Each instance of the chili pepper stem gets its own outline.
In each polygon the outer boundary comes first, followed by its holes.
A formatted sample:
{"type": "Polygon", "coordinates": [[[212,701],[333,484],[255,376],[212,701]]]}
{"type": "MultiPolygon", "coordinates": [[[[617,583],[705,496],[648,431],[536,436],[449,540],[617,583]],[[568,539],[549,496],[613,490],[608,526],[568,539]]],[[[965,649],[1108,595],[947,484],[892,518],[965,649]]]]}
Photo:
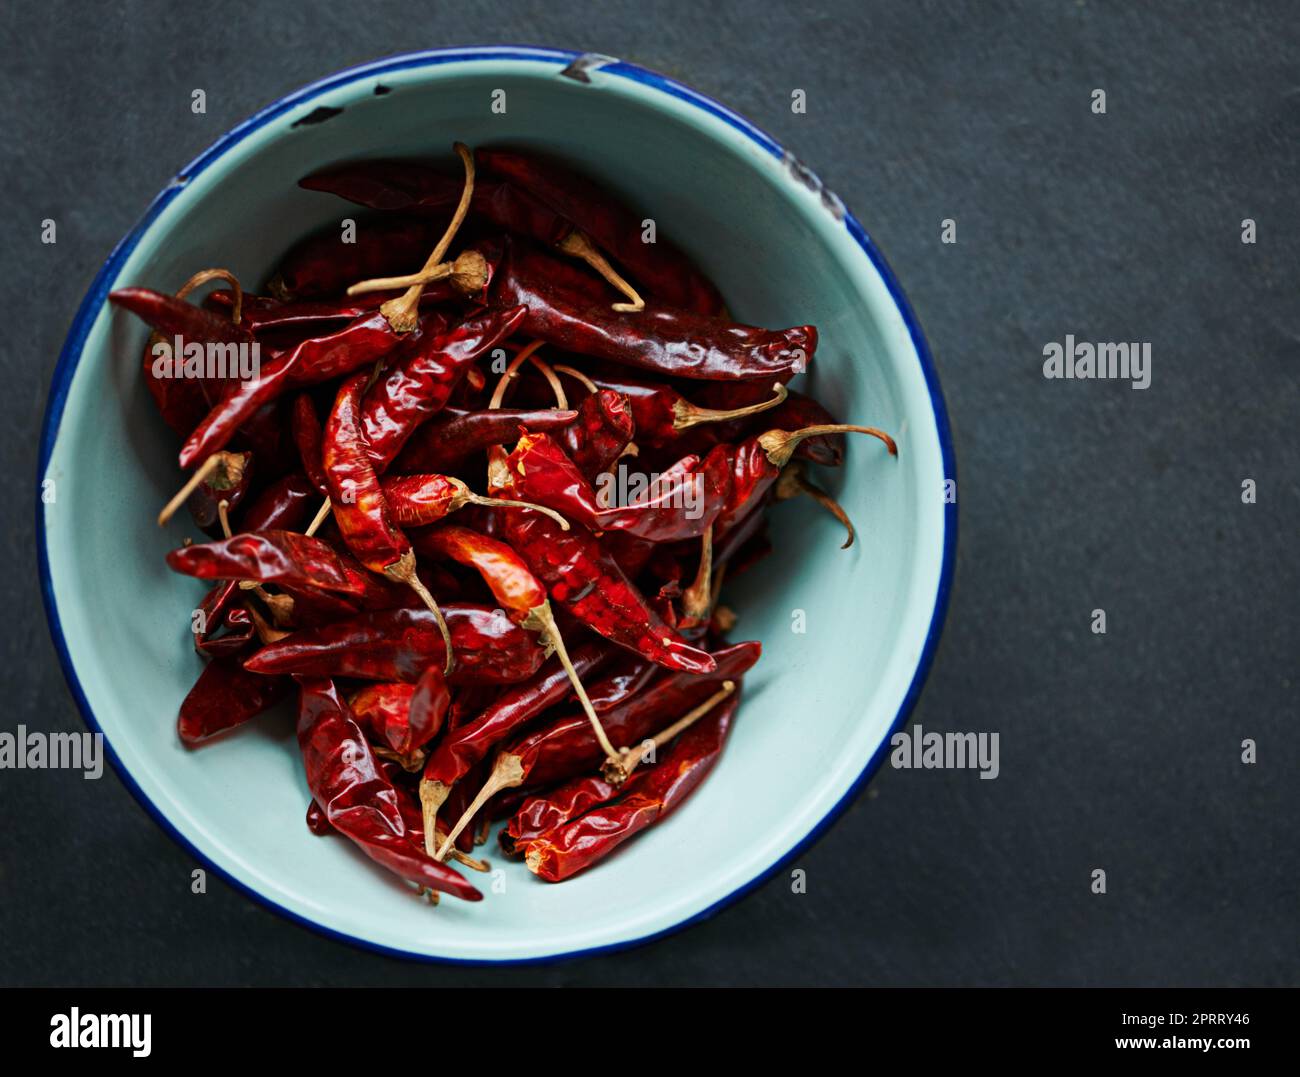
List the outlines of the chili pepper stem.
{"type": "Polygon", "coordinates": [[[158,515],[157,522],[159,526],[164,526],[197,488],[221,465],[225,453],[213,453],[200,465],[176,494],[171,498],[158,515]]]}
{"type": "MultiPolygon", "coordinates": [[[[460,201],[449,225],[426,262],[424,270],[431,270],[441,262],[468,212],[475,184],[475,168],[473,154],[465,144],[458,142],[453,145],[464,166],[465,180],[460,201]]],[[[382,304],[380,309],[395,332],[411,332],[418,323],[418,306],[424,287],[424,283],[411,285],[403,295],[382,304]]]]}
{"type": "Polygon", "coordinates": [[[707,618],[711,608],[713,596],[712,579],[712,542],[713,526],[711,522],[702,535],[701,556],[696,576],[693,581],[684,592],[682,598],[683,617],[697,623],[707,618]]]}
{"type": "Polygon", "coordinates": [[[455,511],[467,504],[474,504],[486,507],[515,508],[537,511],[553,519],[565,531],[571,529],[568,521],[558,512],[535,503],[490,497],[477,494],[470,490],[466,484],[452,476],[448,476],[448,480],[456,487],[457,492],[453,497],[450,511],[455,511]]]}
{"type": "Polygon", "coordinates": [[[435,857],[439,861],[444,860],[449,848],[483,805],[495,794],[504,789],[516,787],[523,783],[524,773],[521,757],[510,753],[503,752],[498,755],[487,781],[444,840],[435,857]]]}
{"type": "Polygon", "coordinates": [[[422,779],[419,784],[419,795],[423,819],[426,852],[432,857],[436,857],[436,828],[437,812],[450,793],[451,787],[439,781],[422,779]]]}
{"type": "Polygon", "coordinates": [[[349,286],[345,294],[351,297],[372,293],[410,288],[449,278],[454,287],[463,294],[470,295],[482,290],[488,282],[489,276],[487,262],[480,252],[473,250],[463,252],[453,260],[416,273],[393,277],[368,279],[349,286]]]}
{"type": "Polygon", "coordinates": [[[608,760],[617,762],[620,756],[610,741],[570,658],[548,601],[530,610],[522,626],[541,633],[546,643],[553,648],[575,691],[598,741],[608,760]]]}
{"type": "MultiPolygon", "coordinates": [[[[673,739],[704,716],[736,690],[735,681],[727,680],[717,692],[687,714],[658,733],[648,742],[650,749],[656,750],[673,739]]],[[[607,761],[603,769],[603,775],[610,784],[618,785],[625,781],[640,763],[644,761],[647,753],[647,743],[643,742],[635,748],[625,748],[617,761],[607,761]]]]}
{"type": "Polygon", "coordinates": [[[177,299],[185,299],[196,289],[214,279],[223,280],[231,286],[233,292],[232,321],[237,325],[241,322],[243,295],[242,288],[238,279],[229,269],[215,267],[199,271],[189,278],[175,294],[177,299]]]}
{"type": "Polygon", "coordinates": [[[555,365],[553,368],[556,373],[565,374],[573,378],[578,381],[592,394],[599,392],[599,387],[584,373],[568,365],[555,365]]]}
{"type": "Polygon", "coordinates": [[[411,587],[434,615],[443,639],[446,653],[444,675],[450,675],[455,665],[453,645],[449,629],[444,616],[436,601],[419,578],[416,569],[414,553],[409,550],[399,560],[385,568],[385,575],[397,582],[403,583],[411,587]]]}
{"type": "Polygon", "coordinates": [[[808,481],[800,467],[786,467],[782,472],[776,487],[776,500],[788,500],[801,495],[807,496],[831,513],[846,529],[847,537],[840,549],[846,549],[852,546],[855,540],[855,528],[851,519],[843,508],[830,494],[808,481]]]}
{"type": "Polygon", "coordinates": [[[324,523],[331,513],[332,508],[332,504],[331,500],[327,498],[324,502],[311,523],[303,534],[309,537],[314,536],[316,532],[324,523]]]}
{"type": "Polygon", "coordinates": [[[518,369],[540,348],[543,342],[539,340],[534,340],[520,350],[511,360],[498,381],[488,405],[488,410],[496,410],[500,408],[508,384],[517,374],[518,369]]]}
{"type": "Polygon", "coordinates": [[[485,873],[491,870],[489,863],[485,860],[474,857],[458,849],[453,849],[450,854],[452,859],[466,867],[472,870],[485,873]]]}
{"type": "Polygon", "coordinates": [[[645,302],[633,286],[626,281],[613,267],[585,233],[575,228],[557,246],[558,250],[587,263],[609,283],[628,298],[631,302],[611,304],[613,310],[623,312],[641,312],[645,307],[645,302]]]}
{"type": "Polygon", "coordinates": [[[731,421],[766,411],[781,405],[788,397],[788,388],[777,381],[773,386],[774,395],[771,399],[748,406],[734,409],[711,409],[697,406],[683,399],[674,402],[673,409],[674,414],[673,427],[675,431],[683,431],[699,424],[731,421]]]}
{"type": "Polygon", "coordinates": [[[568,402],[562,385],[553,368],[534,354],[531,359],[534,366],[543,374],[555,395],[556,401],[555,407],[560,410],[568,410],[568,402]]]}
{"type": "Polygon", "coordinates": [[[876,428],[849,424],[824,424],[811,426],[796,431],[770,430],[758,437],[758,443],[774,466],[782,468],[789,462],[797,445],[806,438],[821,435],[853,432],[871,435],[881,440],[891,456],[897,457],[898,453],[896,442],[889,434],[876,428]]]}
{"type": "MultiPolygon", "coordinates": [[[[293,597],[286,595],[273,595],[267,592],[260,583],[254,580],[241,580],[238,589],[251,592],[264,602],[277,626],[283,626],[291,619],[294,607],[293,597]]],[[[219,521],[224,536],[227,540],[233,536],[229,520],[229,501],[223,498],[218,503],[217,508],[219,521]]]]}

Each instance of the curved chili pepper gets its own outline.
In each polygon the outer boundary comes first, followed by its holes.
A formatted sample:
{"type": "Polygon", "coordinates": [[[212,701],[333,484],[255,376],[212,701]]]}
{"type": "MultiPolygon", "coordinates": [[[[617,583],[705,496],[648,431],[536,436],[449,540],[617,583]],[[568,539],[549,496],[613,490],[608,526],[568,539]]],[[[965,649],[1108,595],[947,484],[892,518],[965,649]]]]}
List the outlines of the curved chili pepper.
{"type": "Polygon", "coordinates": [[[323,463],[323,429],[311,397],[308,393],[304,392],[295,396],[292,408],[292,435],[304,471],[317,491],[327,499],[330,495],[323,463]]]}
{"type": "Polygon", "coordinates": [[[219,733],[242,724],[271,708],[287,695],[292,683],[287,677],[263,677],[246,671],[238,655],[225,655],[211,659],[181,705],[178,717],[178,733],[185,744],[193,746],[219,733]]]}
{"type": "Polygon", "coordinates": [[[563,532],[553,521],[537,512],[513,512],[504,514],[503,529],[508,543],[522,556],[535,575],[545,583],[551,596],[580,621],[604,637],[668,668],[703,673],[713,670],[713,660],[675,634],[649,606],[615,561],[592,535],[578,526],[563,532]]]}
{"type": "Polygon", "coordinates": [[[738,693],[688,730],[677,741],[635,784],[632,790],[606,806],[594,808],[573,821],[526,842],[522,848],[528,869],[551,883],[564,880],[606,857],[626,840],[664,818],[681,805],[700,784],[719,760],[739,703],[738,693]]]}
{"type": "MultiPolygon", "coordinates": [[[[472,721],[453,729],[434,746],[426,761],[420,788],[420,799],[425,811],[426,829],[454,786],[484,759],[493,746],[567,697],[570,691],[570,680],[559,660],[553,656],[527,681],[504,692],[472,721]]],[[[573,666],[582,678],[599,669],[611,659],[613,652],[605,643],[588,642],[576,648],[571,656],[573,666]]]]}
{"type": "MultiPolygon", "coordinates": [[[[794,431],[814,426],[835,425],[840,421],[815,399],[794,390],[787,390],[787,398],[772,410],[716,425],[696,427],[686,439],[692,448],[714,435],[717,441],[733,442],[748,436],[756,429],[774,429],[794,431]]],[[[709,383],[700,383],[698,396],[702,404],[716,408],[742,408],[759,403],[768,397],[757,383],[709,383]]],[[[843,463],[845,434],[828,434],[809,437],[798,444],[794,457],[836,468],[843,463]]]]}
{"type": "Polygon", "coordinates": [[[527,313],[522,307],[488,312],[468,319],[444,332],[429,332],[423,325],[417,338],[404,343],[385,371],[364,396],[362,420],[369,457],[376,470],[381,472],[391,463],[418,425],[445,405],[453,389],[474,362],[513,332],[527,313]]]}
{"type": "Polygon", "coordinates": [[[473,410],[448,406],[439,414],[417,428],[389,469],[402,474],[419,473],[451,473],[462,467],[469,456],[516,437],[522,425],[538,433],[562,431],[579,417],[578,411],[554,409],[515,409],[473,410]]]}
{"type": "Polygon", "coordinates": [[[455,870],[436,862],[421,852],[409,836],[394,787],[383,772],[358,725],[330,680],[299,678],[300,698],[297,733],[310,791],[332,827],[352,840],[362,851],[384,867],[416,885],[478,901],[483,896],[455,870]]]}
{"type": "Polygon", "coordinates": [[[313,587],[349,595],[361,596],[368,590],[364,575],[347,565],[330,545],[322,540],[293,532],[272,530],[239,534],[227,539],[181,547],[166,554],[167,563],[174,571],[202,579],[252,580],[261,583],[280,583],[313,587]]]}
{"type": "MultiPolygon", "coordinates": [[[[284,301],[268,296],[246,294],[242,296],[242,316],[240,324],[258,336],[308,329],[324,323],[352,321],[378,309],[383,303],[400,293],[391,291],[368,293],[351,298],[322,300],[309,299],[284,301]]],[[[421,313],[424,318],[444,318],[440,312],[432,309],[435,305],[459,297],[448,280],[430,283],[421,299],[421,313]]],[[[227,290],[216,290],[208,296],[206,302],[218,311],[231,309],[234,301],[233,293],[227,290]]],[[[343,283],[351,283],[352,277],[343,283]]]]}
{"type": "MultiPolygon", "coordinates": [[[[610,390],[601,390],[588,396],[579,404],[577,420],[558,435],[558,439],[581,473],[590,481],[607,472],[629,447],[637,429],[632,408],[624,395],[610,390]]],[[[528,429],[535,433],[545,433],[545,428],[528,424],[528,429]]]]}
{"type": "Polygon", "coordinates": [[[306,475],[294,472],[281,478],[264,488],[251,504],[246,507],[241,520],[242,530],[247,531],[283,530],[288,531],[300,530],[307,521],[314,502],[315,488],[306,475]]]}
{"type": "Polygon", "coordinates": [[[396,761],[408,770],[418,769],[423,762],[422,749],[442,730],[451,702],[450,692],[439,669],[435,666],[426,670],[417,683],[398,682],[367,685],[356,692],[348,702],[358,723],[372,738],[381,742],[396,756],[396,761]]]}
{"type": "MultiPolygon", "coordinates": [[[[492,286],[497,303],[529,307],[522,332],[566,350],[668,376],[696,379],[786,381],[806,369],[817,347],[817,332],[814,326],[798,326],[781,330],[763,329],[677,309],[650,305],[636,313],[621,312],[573,292],[564,291],[552,283],[551,257],[509,245],[508,239],[492,286]]],[[[494,259],[485,247],[478,248],[491,263],[494,259]]]]}
{"type": "MultiPolygon", "coordinates": [[[[611,760],[616,760],[617,756],[589,699],[580,675],[571,660],[548,601],[546,590],[519,556],[505,543],[462,527],[448,525],[421,536],[421,550],[450,559],[477,570],[509,617],[523,628],[537,632],[544,643],[553,648],[583,708],[594,734],[611,760]]],[[[454,826],[451,835],[454,840],[466,821],[462,820],[454,826]]],[[[426,833],[431,832],[432,816],[426,813],[426,833]]]]}
{"type": "MultiPolygon", "coordinates": [[[[500,791],[525,785],[542,786],[568,779],[598,763],[604,753],[584,715],[579,729],[574,717],[559,718],[540,729],[523,735],[499,750],[488,778],[464,814],[468,817],[500,791]]],[[[716,673],[709,675],[667,674],[641,694],[606,712],[602,719],[614,742],[634,745],[663,727],[667,722],[704,702],[728,681],[735,681],[752,666],[761,654],[761,644],[754,641],[715,651],[716,673]]],[[[446,851],[446,845],[438,851],[440,859],[446,851]]]]}
{"type": "Polygon", "coordinates": [[[375,218],[358,221],[354,243],[343,243],[338,226],[332,226],[299,242],[283,257],[268,289],[281,301],[335,295],[359,279],[418,270],[439,232],[433,223],[416,217],[398,219],[375,218]]]}
{"type": "Polygon", "coordinates": [[[669,305],[706,314],[718,314],[722,309],[722,301],[715,288],[681,252],[660,237],[653,243],[643,242],[643,218],[626,208],[590,180],[546,159],[509,150],[479,150],[477,156],[485,172],[505,177],[568,220],[625,267],[651,294],[669,305]]]}
{"type": "Polygon", "coordinates": [[[382,485],[383,494],[394,521],[403,526],[416,527],[435,523],[469,505],[503,508],[530,509],[551,515],[559,527],[567,528],[567,522],[553,510],[526,502],[481,496],[472,492],[465,483],[454,477],[443,475],[407,475],[383,479],[382,485]]]}
{"type": "MultiPolygon", "coordinates": [[[[714,650],[715,671],[703,676],[678,673],[664,675],[639,694],[605,713],[602,718],[612,740],[621,745],[634,746],[676,718],[707,700],[728,680],[737,681],[757,662],[762,650],[760,642],[750,641],[714,650]]],[[[568,779],[576,773],[598,766],[602,758],[600,747],[576,719],[581,716],[572,715],[554,720],[535,732],[525,734],[504,747],[502,754],[517,757],[527,783],[540,786],[568,779]]]]}
{"type": "Polygon", "coordinates": [[[363,371],[348,378],[340,388],[325,429],[323,463],[333,509],[334,520],[346,545],[365,567],[385,578],[411,586],[437,620],[445,643],[446,673],[450,673],[456,661],[451,636],[437,602],[417,575],[414,551],[407,537],[393,519],[368,451],[362,423],[362,395],[369,376],[363,371]]]}
{"type": "Polygon", "coordinates": [[[193,623],[195,652],[211,657],[239,653],[247,649],[255,635],[253,623],[240,603],[241,593],[237,581],[227,580],[219,582],[206,593],[196,610],[198,617],[193,623]],[[230,630],[223,634],[217,634],[222,627],[230,630]]]}
{"type": "Polygon", "coordinates": [[[336,331],[306,340],[263,363],[258,378],[230,383],[222,398],[192,433],[181,450],[180,461],[182,467],[187,468],[225,446],[244,421],[263,405],[290,390],[331,380],[373,363],[395,347],[400,339],[381,312],[374,312],[336,331]]]}
{"type": "MultiPolygon", "coordinates": [[[[388,681],[416,681],[430,665],[445,661],[445,645],[435,617],[425,608],[396,608],[367,612],[352,619],[298,631],[263,648],[245,661],[245,669],[262,674],[293,673],[309,676],[344,677],[388,681]]],[[[546,655],[533,636],[511,622],[502,612],[479,605],[455,602],[443,609],[457,657],[457,668],[448,680],[452,684],[510,684],[525,680],[537,671],[546,655]]]]}
{"type": "Polygon", "coordinates": [[[679,461],[639,498],[626,505],[612,506],[606,482],[600,494],[590,486],[574,464],[548,436],[524,433],[507,459],[510,488],[515,495],[553,509],[597,532],[624,531],[651,542],[667,542],[700,537],[724,508],[730,489],[729,463],[725,451],[714,451],[704,462],[693,456],[679,461]]]}

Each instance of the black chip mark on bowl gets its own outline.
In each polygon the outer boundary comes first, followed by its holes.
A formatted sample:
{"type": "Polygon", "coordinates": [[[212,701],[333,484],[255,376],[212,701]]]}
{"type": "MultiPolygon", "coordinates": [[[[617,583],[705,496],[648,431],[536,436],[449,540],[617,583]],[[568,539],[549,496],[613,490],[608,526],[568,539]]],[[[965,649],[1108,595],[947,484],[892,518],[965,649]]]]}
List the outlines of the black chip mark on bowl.
{"type": "Polygon", "coordinates": [[[381,83],[377,83],[374,87],[373,93],[377,96],[385,95],[391,92],[391,87],[381,83]]]}
{"type": "Polygon", "coordinates": [[[340,108],[336,108],[325,106],[320,106],[307,115],[300,118],[292,123],[291,128],[297,128],[301,126],[309,126],[323,123],[341,114],[344,110],[340,108]]]}
{"type": "Polygon", "coordinates": [[[592,80],[587,73],[607,65],[619,62],[616,58],[597,53],[584,53],[576,58],[560,72],[560,75],[585,84],[590,84],[592,80]]]}

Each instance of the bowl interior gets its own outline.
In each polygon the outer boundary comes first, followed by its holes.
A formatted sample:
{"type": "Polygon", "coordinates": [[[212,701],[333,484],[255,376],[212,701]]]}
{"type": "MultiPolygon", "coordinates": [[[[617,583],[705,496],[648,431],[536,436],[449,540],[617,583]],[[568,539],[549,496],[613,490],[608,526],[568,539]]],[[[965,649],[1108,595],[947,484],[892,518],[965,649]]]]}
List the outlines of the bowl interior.
{"type": "Polygon", "coordinates": [[[655,934],[702,913],[761,876],[811,832],[850,791],[900,715],[935,621],[945,556],[944,457],[931,394],[913,339],[885,282],[844,221],[741,123],[625,67],[594,74],[589,85],[559,75],[565,58],[480,56],[380,65],[333,80],[232,133],[224,149],[198,160],[116,256],[74,333],[53,395],[47,470],[57,496],[42,507],[51,604],[81,696],[130,780],[177,833],[224,872],[276,905],[318,926],[382,947],[436,957],[487,960],[538,958],[622,943],[655,934]],[[900,458],[891,461],[874,439],[852,439],[845,468],[820,475],[858,524],[858,544],[841,553],[839,525],[804,501],[780,505],[771,514],[776,554],[727,588],[725,601],[741,615],[733,639],[762,639],[766,655],[748,679],[738,723],[718,769],[682,810],[595,869],[562,885],[547,885],[495,855],[482,904],[446,900],[434,911],[339,840],[314,838],[302,822],[308,798],[289,716],[266,718],[196,752],[182,749],[174,730],[176,709],[202,666],[188,641],[188,617],[203,587],[166,569],[162,555],[187,534],[183,512],[163,534],[153,517],[180,480],[173,443],[136,373],[146,330],[101,301],[108,288],[130,284],[172,290],[199,266],[225,264],[248,282],[260,282],[293,239],[356,213],[347,203],[296,188],[297,178],[332,161],[355,157],[447,153],[453,140],[541,147],[585,169],[646,213],[717,281],[738,319],[771,326],[816,323],[822,336],[807,386],[841,418],[885,427],[898,435],[900,458]],[[291,125],[321,105],[343,110],[323,123],[291,125]]]}

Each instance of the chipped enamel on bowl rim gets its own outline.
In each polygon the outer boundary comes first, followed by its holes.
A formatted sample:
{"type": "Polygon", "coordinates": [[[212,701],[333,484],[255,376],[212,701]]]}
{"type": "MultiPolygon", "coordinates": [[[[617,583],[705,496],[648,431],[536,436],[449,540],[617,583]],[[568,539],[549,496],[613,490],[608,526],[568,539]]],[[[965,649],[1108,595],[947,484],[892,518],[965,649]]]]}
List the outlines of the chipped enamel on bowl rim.
{"type": "MultiPolygon", "coordinates": [[[[890,373],[925,403],[899,445],[924,459],[925,482],[935,482],[934,502],[917,498],[924,556],[919,558],[917,594],[900,626],[891,667],[907,667],[895,677],[887,714],[863,715],[863,729],[816,790],[817,803],[760,844],[737,852],[725,869],[675,880],[676,890],[660,888],[647,908],[630,905],[625,916],[530,934],[526,924],[502,927],[502,939],[474,936],[469,942],[440,929],[423,938],[404,923],[391,928],[322,895],[298,892],[275,874],[277,863],[249,863],[237,849],[222,845],[180,796],[168,790],[128,736],[93,660],[96,647],[74,588],[68,540],[52,536],[56,507],[43,503],[39,482],[36,508],[39,567],[51,633],[69,686],[89,729],[105,733],[105,746],[117,773],[148,812],[196,859],[260,902],[322,933],[379,951],[423,959],[477,964],[526,963],[617,949],[655,938],[711,915],[781,870],[824,831],[867,783],[887,752],[889,735],[906,721],[929,670],[947,609],[956,545],[957,507],[939,494],[943,483],[956,477],[944,400],[923,334],[890,269],[860,224],[809,170],[758,128],[727,108],[665,76],[607,57],[531,47],[449,48],[403,55],[352,68],[290,94],[233,129],[178,174],[106,260],[76,314],[53,377],[43,423],[38,478],[67,477],[63,419],[93,414],[93,407],[75,378],[84,353],[106,347],[107,292],[132,280],[119,279],[156,224],[186,193],[190,183],[229,156],[258,152],[259,139],[283,138],[291,125],[327,102],[333,108],[360,99],[384,78],[428,81],[484,71],[547,79],[567,76],[601,91],[629,95],[702,130],[712,139],[734,142],[791,200],[819,206],[817,236],[853,269],[854,281],[872,300],[872,317],[882,322],[890,373]]],[[[493,894],[485,902],[465,907],[478,914],[490,910],[493,894]]],[[[357,872],[370,871],[358,855],[357,872]]]]}

